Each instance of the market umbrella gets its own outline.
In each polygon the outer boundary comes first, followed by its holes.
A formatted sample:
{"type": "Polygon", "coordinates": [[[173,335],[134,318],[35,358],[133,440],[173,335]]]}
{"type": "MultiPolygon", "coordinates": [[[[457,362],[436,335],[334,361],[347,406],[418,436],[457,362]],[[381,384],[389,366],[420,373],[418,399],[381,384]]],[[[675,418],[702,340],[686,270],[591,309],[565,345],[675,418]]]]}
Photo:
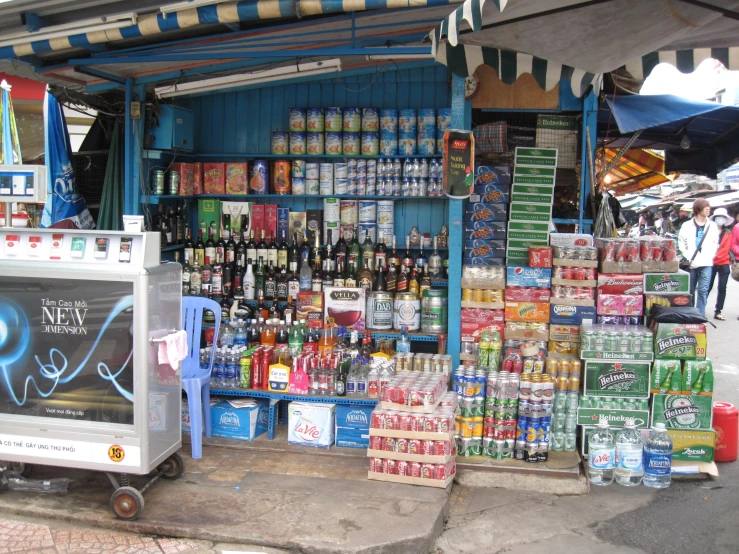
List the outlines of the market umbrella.
{"type": "Polygon", "coordinates": [[[98,218],[98,228],[108,230],[122,230],[123,203],[124,191],[123,150],[123,143],[120,139],[119,123],[116,118],[113,130],[103,187],[98,218]]]}
{"type": "Polygon", "coordinates": [[[2,134],[0,138],[2,142],[2,148],[0,148],[0,163],[5,164],[21,164],[22,160],[16,122],[14,115],[10,92],[12,87],[4,80],[0,84],[2,91],[2,100],[0,103],[0,110],[2,125],[2,134]]]}
{"type": "Polygon", "coordinates": [[[69,218],[78,227],[84,229],[93,229],[95,225],[83,198],[75,189],[75,174],[72,162],[73,156],[67,126],[62,107],[53,95],[47,91],[44,103],[44,121],[45,163],[48,175],[48,190],[49,194],[43,213],[41,223],[41,227],[49,227],[69,218]]]}

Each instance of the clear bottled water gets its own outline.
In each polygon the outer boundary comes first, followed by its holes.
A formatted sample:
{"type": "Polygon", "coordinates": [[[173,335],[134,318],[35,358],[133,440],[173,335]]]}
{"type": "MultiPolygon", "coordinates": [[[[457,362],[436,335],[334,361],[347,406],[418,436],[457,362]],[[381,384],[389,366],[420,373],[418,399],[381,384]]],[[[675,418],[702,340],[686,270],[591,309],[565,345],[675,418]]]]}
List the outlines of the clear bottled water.
{"type": "Polygon", "coordinates": [[[229,347],[233,346],[234,342],[234,330],[232,326],[228,320],[225,320],[221,327],[219,340],[222,347],[229,347]]]}
{"type": "Polygon", "coordinates": [[[598,426],[590,436],[588,444],[588,477],[592,485],[605,486],[611,485],[614,479],[615,455],[615,446],[614,437],[610,430],[608,422],[604,419],[601,419],[598,426]]]}
{"type": "Polygon", "coordinates": [[[223,358],[221,349],[216,349],[214,356],[212,372],[211,373],[211,388],[221,388],[224,372],[223,358]]]}
{"type": "Polygon", "coordinates": [[[234,346],[246,346],[247,342],[247,336],[245,324],[244,320],[239,319],[235,330],[234,339],[234,346]]]}
{"type": "Polygon", "coordinates": [[[201,348],[199,352],[199,366],[201,370],[203,370],[207,371],[209,366],[209,358],[208,356],[205,348],[201,348]]]}
{"type": "Polygon", "coordinates": [[[396,342],[396,352],[410,352],[411,347],[410,340],[406,327],[402,326],[400,333],[398,335],[396,342]]]}
{"type": "Polygon", "coordinates": [[[618,484],[624,486],[637,486],[642,483],[643,471],[643,442],[641,434],[636,428],[634,419],[630,419],[625,422],[625,427],[616,434],[616,458],[615,479],[618,484]]]}
{"type": "Polygon", "coordinates": [[[644,455],[643,460],[644,470],[643,485],[654,488],[668,488],[671,483],[671,465],[673,444],[671,439],[665,428],[664,423],[657,423],[650,432],[644,446],[644,455]]]}

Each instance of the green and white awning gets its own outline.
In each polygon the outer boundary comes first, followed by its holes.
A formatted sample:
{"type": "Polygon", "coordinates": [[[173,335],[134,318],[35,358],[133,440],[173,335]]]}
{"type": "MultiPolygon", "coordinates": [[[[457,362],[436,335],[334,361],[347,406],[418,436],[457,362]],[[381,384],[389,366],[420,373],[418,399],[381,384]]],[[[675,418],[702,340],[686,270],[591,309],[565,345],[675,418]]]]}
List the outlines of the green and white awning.
{"type": "Polygon", "coordinates": [[[487,65],[493,68],[502,82],[511,85],[524,73],[530,73],[543,90],[550,91],[563,79],[570,82],[573,94],[580,97],[592,86],[597,90],[599,89],[601,76],[524,53],[506,50],[469,45],[459,45],[454,47],[446,42],[439,47],[434,46],[436,61],[445,65],[456,75],[464,77],[470,76],[482,65],[487,65]]]}
{"type": "Polygon", "coordinates": [[[700,48],[689,50],[679,50],[652,52],[635,61],[625,64],[622,68],[630,74],[635,81],[642,82],[648,77],[656,66],[661,63],[671,64],[683,73],[691,73],[706,59],[715,59],[722,63],[728,70],[739,70],[739,46],[735,47],[717,48],[700,48]]]}
{"type": "MultiPolygon", "coordinates": [[[[436,35],[437,45],[442,37],[447,37],[448,42],[453,46],[457,46],[458,42],[458,35],[462,22],[466,21],[472,30],[476,32],[482,27],[483,9],[486,3],[486,0],[467,0],[439,24],[431,34],[432,38],[436,35]]],[[[488,4],[493,4],[501,13],[505,8],[509,0],[487,0],[488,4]]]]}

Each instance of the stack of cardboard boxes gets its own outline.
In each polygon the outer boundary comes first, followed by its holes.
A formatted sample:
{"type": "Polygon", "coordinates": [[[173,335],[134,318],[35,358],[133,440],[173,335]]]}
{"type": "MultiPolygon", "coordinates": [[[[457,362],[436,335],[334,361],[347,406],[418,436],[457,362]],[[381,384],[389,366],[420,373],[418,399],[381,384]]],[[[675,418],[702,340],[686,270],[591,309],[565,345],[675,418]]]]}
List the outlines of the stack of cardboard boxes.
{"type": "Polygon", "coordinates": [[[465,221],[464,252],[463,265],[501,266],[505,265],[506,222],[508,217],[508,205],[510,197],[510,168],[506,166],[493,167],[489,166],[476,166],[475,171],[475,181],[474,190],[466,206],[465,221]]]}

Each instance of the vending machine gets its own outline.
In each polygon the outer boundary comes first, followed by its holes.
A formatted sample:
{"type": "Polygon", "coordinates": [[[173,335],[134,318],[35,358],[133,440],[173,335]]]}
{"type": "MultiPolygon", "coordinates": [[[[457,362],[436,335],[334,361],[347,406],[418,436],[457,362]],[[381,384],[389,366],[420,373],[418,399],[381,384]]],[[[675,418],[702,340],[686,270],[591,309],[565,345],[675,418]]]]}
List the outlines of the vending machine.
{"type": "MultiPolygon", "coordinates": [[[[181,265],[174,263],[160,264],[160,237],[159,233],[0,228],[0,460],[105,471],[118,490],[118,483],[112,474],[122,474],[121,485],[128,485],[128,474],[148,474],[159,468],[166,477],[182,473],[182,460],[176,452],[181,446],[181,373],[158,361],[158,350],[162,337],[181,329],[181,265]]],[[[124,490],[123,499],[123,517],[133,515],[138,500],[135,493],[124,490]]]]}

